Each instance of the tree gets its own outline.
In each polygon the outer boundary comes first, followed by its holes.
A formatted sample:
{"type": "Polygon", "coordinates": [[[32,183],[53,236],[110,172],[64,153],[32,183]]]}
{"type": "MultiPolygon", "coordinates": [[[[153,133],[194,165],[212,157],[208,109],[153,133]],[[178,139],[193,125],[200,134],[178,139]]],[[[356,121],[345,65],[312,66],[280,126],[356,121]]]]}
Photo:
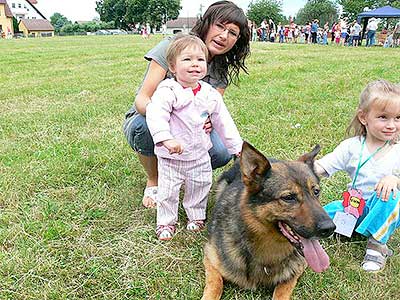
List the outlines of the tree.
{"type": "Polygon", "coordinates": [[[152,27],[159,26],[168,20],[177,18],[179,14],[179,10],[181,9],[180,0],[98,0],[96,3],[96,10],[99,14],[102,21],[114,21],[116,27],[127,29],[132,25],[136,23],[149,23],[152,27]]]}
{"type": "Polygon", "coordinates": [[[365,8],[373,9],[387,5],[389,5],[395,7],[400,8],[400,1],[398,0],[392,1],[394,0],[338,0],[338,4],[340,4],[343,8],[343,16],[346,17],[350,20],[355,20],[357,17],[359,13],[363,12],[365,8]]]}
{"type": "Polygon", "coordinates": [[[180,0],[127,0],[132,3],[128,6],[127,17],[132,23],[143,23],[141,24],[149,23],[152,27],[156,26],[158,27],[162,24],[169,20],[178,18],[179,12],[180,8],[181,10],[180,0]]]}
{"type": "Polygon", "coordinates": [[[66,18],[66,17],[61,14],[56,12],[50,17],[50,21],[54,28],[56,33],[59,33],[61,29],[64,25],[71,24],[73,23],[66,18]]]}
{"type": "Polygon", "coordinates": [[[276,24],[283,21],[284,17],[282,13],[281,2],[276,0],[256,0],[254,3],[252,0],[248,7],[247,18],[255,22],[259,25],[263,19],[268,19],[266,20],[272,19],[276,24]]]}
{"type": "Polygon", "coordinates": [[[19,31],[19,24],[18,20],[14,17],[13,18],[13,25],[14,33],[20,32],[19,31]]]}
{"type": "Polygon", "coordinates": [[[321,25],[325,24],[327,22],[332,23],[338,19],[338,13],[336,4],[330,0],[309,0],[304,7],[300,9],[297,15],[296,22],[299,24],[305,24],[315,19],[318,19],[321,25]]]}
{"type": "Polygon", "coordinates": [[[124,18],[126,14],[126,4],[127,0],[100,0],[96,2],[96,11],[99,13],[101,21],[110,22],[114,22],[115,26],[119,28],[126,28],[129,26],[126,23],[124,18]]]}

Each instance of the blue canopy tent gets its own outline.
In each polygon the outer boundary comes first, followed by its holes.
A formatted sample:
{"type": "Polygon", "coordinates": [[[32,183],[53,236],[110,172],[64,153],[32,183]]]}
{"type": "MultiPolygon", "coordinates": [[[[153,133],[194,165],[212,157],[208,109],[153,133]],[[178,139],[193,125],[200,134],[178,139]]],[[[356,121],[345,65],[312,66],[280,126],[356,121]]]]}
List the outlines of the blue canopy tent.
{"type": "Polygon", "coordinates": [[[369,19],[373,17],[378,18],[400,18],[400,9],[389,6],[383,6],[385,7],[381,7],[374,10],[363,12],[358,15],[357,18],[358,23],[361,24],[361,20],[364,19],[364,21],[362,35],[361,42],[364,37],[366,29],[368,22],[369,19]]]}

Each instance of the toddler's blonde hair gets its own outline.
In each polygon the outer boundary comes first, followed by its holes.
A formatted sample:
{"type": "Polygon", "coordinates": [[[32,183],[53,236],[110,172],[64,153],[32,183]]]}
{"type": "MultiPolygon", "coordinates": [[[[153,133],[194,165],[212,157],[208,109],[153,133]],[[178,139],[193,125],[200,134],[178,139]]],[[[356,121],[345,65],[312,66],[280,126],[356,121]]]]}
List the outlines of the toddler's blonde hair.
{"type": "Polygon", "coordinates": [[[166,58],[169,68],[175,67],[176,59],[179,54],[188,47],[198,46],[203,51],[205,55],[206,61],[208,61],[208,54],[209,56],[208,50],[204,42],[198,37],[194,35],[188,34],[178,34],[174,40],[170,44],[167,50],[166,54],[166,58]]]}
{"type": "MultiPolygon", "coordinates": [[[[400,84],[394,84],[388,81],[384,80],[371,81],[361,93],[358,107],[354,116],[347,129],[347,134],[350,136],[366,136],[367,131],[365,125],[362,124],[359,119],[359,113],[368,113],[373,105],[379,107],[384,110],[388,105],[395,104],[400,106],[400,84]]],[[[398,135],[397,140],[400,139],[398,135]]]]}

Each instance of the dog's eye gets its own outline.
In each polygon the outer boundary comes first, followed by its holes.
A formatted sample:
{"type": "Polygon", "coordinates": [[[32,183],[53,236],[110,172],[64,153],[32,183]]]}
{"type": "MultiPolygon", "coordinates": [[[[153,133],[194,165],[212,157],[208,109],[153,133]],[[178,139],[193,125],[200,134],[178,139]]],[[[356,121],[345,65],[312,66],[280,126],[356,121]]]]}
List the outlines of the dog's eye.
{"type": "Polygon", "coordinates": [[[284,195],[280,198],[283,200],[287,202],[295,202],[297,199],[296,194],[286,194],[288,195],[284,195]]]}
{"type": "Polygon", "coordinates": [[[320,194],[320,190],[318,188],[314,188],[314,194],[317,198],[320,194]]]}

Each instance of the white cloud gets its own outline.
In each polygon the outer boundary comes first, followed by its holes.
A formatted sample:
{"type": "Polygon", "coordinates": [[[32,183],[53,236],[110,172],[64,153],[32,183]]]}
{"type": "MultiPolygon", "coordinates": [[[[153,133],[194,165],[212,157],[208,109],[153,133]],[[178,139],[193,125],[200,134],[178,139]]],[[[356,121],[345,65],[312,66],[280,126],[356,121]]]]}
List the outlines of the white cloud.
{"type": "Polygon", "coordinates": [[[98,16],[97,12],[95,11],[96,5],[96,0],[38,0],[36,6],[45,16],[48,19],[55,13],[57,12],[63,15],[72,21],[89,21],[98,16]]]}

